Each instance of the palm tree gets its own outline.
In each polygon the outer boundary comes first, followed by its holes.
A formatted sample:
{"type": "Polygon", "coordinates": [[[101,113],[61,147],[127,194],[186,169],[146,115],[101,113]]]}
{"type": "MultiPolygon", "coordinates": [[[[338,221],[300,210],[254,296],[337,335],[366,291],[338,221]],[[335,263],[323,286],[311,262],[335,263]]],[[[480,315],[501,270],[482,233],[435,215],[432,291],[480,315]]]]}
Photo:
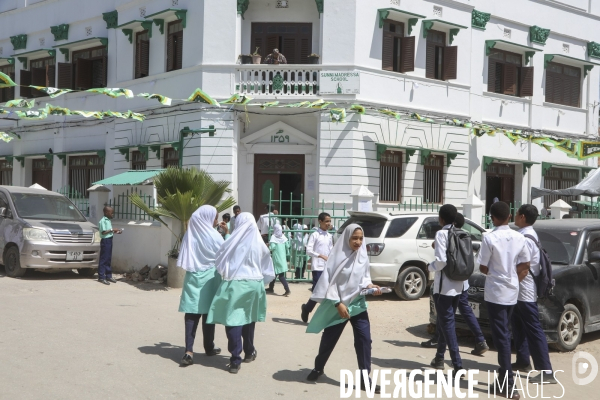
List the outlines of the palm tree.
{"type": "Polygon", "coordinates": [[[224,194],[231,192],[228,181],[215,181],[206,171],[193,168],[188,169],[169,168],[155,176],[154,180],[159,206],[153,209],[149,208],[136,192],[128,197],[133,204],[164,225],[168,227],[166,222],[161,218],[168,217],[181,221],[182,225],[179,235],[170,230],[177,239],[175,246],[169,255],[174,256],[178,255],[180,242],[187,230],[189,221],[193,213],[202,205],[213,205],[219,213],[235,205],[235,199],[230,196],[221,201],[224,194]]]}

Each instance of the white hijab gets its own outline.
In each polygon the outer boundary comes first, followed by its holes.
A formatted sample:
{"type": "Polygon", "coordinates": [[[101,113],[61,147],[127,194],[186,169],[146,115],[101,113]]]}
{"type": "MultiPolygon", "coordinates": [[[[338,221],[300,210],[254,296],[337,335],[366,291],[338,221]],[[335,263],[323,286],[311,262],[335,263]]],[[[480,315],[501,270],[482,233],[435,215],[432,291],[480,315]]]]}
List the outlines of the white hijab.
{"type": "Polygon", "coordinates": [[[337,302],[341,302],[348,306],[359,294],[361,290],[365,289],[368,285],[372,284],[370,274],[370,265],[365,242],[362,245],[357,251],[353,251],[349,244],[349,240],[356,229],[363,230],[358,224],[350,224],[345,229],[341,237],[334,246],[329,256],[325,269],[314,290],[311,299],[317,302],[327,299],[337,302]]]}
{"type": "Polygon", "coordinates": [[[288,240],[288,238],[284,235],[283,234],[283,230],[281,225],[277,223],[274,227],[274,231],[273,234],[270,239],[270,243],[285,244],[288,240]]]}
{"type": "Polygon", "coordinates": [[[217,270],[224,280],[262,280],[266,283],[271,282],[275,277],[274,269],[270,253],[259,232],[254,218],[252,214],[245,212],[237,215],[235,230],[227,241],[226,240],[216,254],[216,266],[217,270]]]}
{"type": "Polygon", "coordinates": [[[202,272],[215,267],[216,254],[223,243],[223,238],[214,227],[214,222],[217,215],[217,211],[215,207],[208,205],[204,205],[193,213],[188,226],[188,229],[183,238],[180,253],[177,261],[177,265],[187,271],[194,272],[202,272]]]}

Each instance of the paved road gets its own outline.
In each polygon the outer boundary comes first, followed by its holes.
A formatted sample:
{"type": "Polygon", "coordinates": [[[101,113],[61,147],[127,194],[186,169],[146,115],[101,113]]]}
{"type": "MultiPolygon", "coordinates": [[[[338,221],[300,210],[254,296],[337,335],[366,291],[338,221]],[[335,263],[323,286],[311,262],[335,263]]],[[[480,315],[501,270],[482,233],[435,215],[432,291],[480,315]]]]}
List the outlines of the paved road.
{"type": "MultiPolygon", "coordinates": [[[[0,399],[187,399],[324,399],[339,398],[340,369],[357,369],[351,330],[348,326],[326,368],[326,374],[318,384],[305,382],[317,351],[320,335],[306,334],[304,325],[299,320],[299,306],[309,295],[306,284],[292,285],[292,296],[288,298],[277,295],[270,295],[267,321],[257,325],[255,342],[259,356],[253,364],[243,364],[239,375],[230,375],[225,367],[228,362],[224,329],[218,325],[216,343],[224,350],[222,355],[209,358],[197,352],[194,366],[180,368],[178,362],[184,352],[183,317],[178,312],[179,290],[168,290],[161,285],[146,283],[134,285],[122,282],[106,287],[90,279],[84,279],[71,272],[53,274],[35,273],[24,279],[8,279],[0,266],[0,399]]],[[[427,337],[428,300],[404,303],[391,294],[369,303],[373,342],[373,369],[420,369],[426,367],[435,351],[420,348],[418,343],[427,337]]],[[[571,361],[574,355],[552,352],[551,358],[555,368],[565,370],[558,375],[565,388],[565,399],[595,397],[600,387],[600,376],[588,386],[576,386],[571,377],[571,361]]],[[[471,338],[461,338],[461,350],[466,369],[495,370],[496,353],[491,351],[481,358],[470,354],[471,338]]],[[[587,351],[600,360],[600,334],[586,335],[579,350],[587,351]]],[[[561,396],[562,388],[557,385],[544,389],[544,396],[561,396]]],[[[487,399],[485,384],[478,384],[474,391],[487,399]]],[[[479,380],[487,382],[487,372],[478,374],[479,380]]],[[[530,393],[534,398],[536,385],[529,385],[530,393]]],[[[280,294],[284,291],[278,282],[276,292],[280,294]]]]}

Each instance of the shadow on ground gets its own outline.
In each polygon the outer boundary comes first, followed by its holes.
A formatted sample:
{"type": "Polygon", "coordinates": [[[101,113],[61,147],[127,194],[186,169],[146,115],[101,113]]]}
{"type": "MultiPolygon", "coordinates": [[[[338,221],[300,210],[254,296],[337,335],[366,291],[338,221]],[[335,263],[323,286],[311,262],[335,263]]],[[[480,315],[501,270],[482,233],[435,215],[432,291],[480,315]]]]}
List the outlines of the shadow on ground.
{"type": "Polygon", "coordinates": [[[308,325],[300,320],[299,320],[284,318],[277,318],[276,317],[272,318],[273,323],[274,322],[289,325],[293,325],[306,326],[308,325]]]}
{"type": "MultiPolygon", "coordinates": [[[[18,279],[34,281],[37,280],[58,280],[81,279],[93,279],[88,276],[82,276],[77,273],[76,270],[49,270],[45,271],[28,269],[24,277],[16,278],[11,279],[18,279]]],[[[0,266],[0,278],[6,277],[8,278],[4,266],[0,266]]]]}
{"type": "MultiPolygon", "coordinates": [[[[121,279],[117,279],[118,283],[122,283],[136,288],[143,291],[158,292],[165,292],[169,290],[166,285],[166,283],[159,283],[149,282],[141,281],[143,282],[128,280],[124,278],[119,278],[121,279]]],[[[178,288],[174,290],[179,290],[178,288]]]]}
{"type": "Polygon", "coordinates": [[[311,369],[304,368],[300,370],[282,370],[277,372],[272,375],[273,379],[278,381],[285,382],[304,383],[309,385],[322,384],[324,383],[339,387],[339,382],[333,379],[328,377],[326,372],[319,378],[317,382],[311,382],[306,380],[307,376],[311,373],[311,369]]]}
{"type": "MultiPolygon", "coordinates": [[[[174,345],[165,342],[161,342],[154,345],[139,347],[138,349],[142,354],[159,356],[165,359],[170,360],[179,365],[181,359],[185,352],[185,347],[174,345]]],[[[229,362],[229,357],[222,355],[208,357],[203,353],[194,353],[194,365],[185,368],[193,367],[195,365],[199,365],[213,368],[221,370],[226,370],[226,367],[229,362]]]]}

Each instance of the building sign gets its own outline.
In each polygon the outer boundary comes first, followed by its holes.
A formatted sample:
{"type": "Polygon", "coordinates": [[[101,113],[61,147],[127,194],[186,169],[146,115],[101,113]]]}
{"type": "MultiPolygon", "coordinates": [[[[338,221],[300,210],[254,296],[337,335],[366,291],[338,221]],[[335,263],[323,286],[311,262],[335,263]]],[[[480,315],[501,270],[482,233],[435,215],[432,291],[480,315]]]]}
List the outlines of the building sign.
{"type": "Polygon", "coordinates": [[[321,95],[326,94],[360,94],[360,72],[354,71],[321,71],[320,73],[319,92],[321,95]]]}

